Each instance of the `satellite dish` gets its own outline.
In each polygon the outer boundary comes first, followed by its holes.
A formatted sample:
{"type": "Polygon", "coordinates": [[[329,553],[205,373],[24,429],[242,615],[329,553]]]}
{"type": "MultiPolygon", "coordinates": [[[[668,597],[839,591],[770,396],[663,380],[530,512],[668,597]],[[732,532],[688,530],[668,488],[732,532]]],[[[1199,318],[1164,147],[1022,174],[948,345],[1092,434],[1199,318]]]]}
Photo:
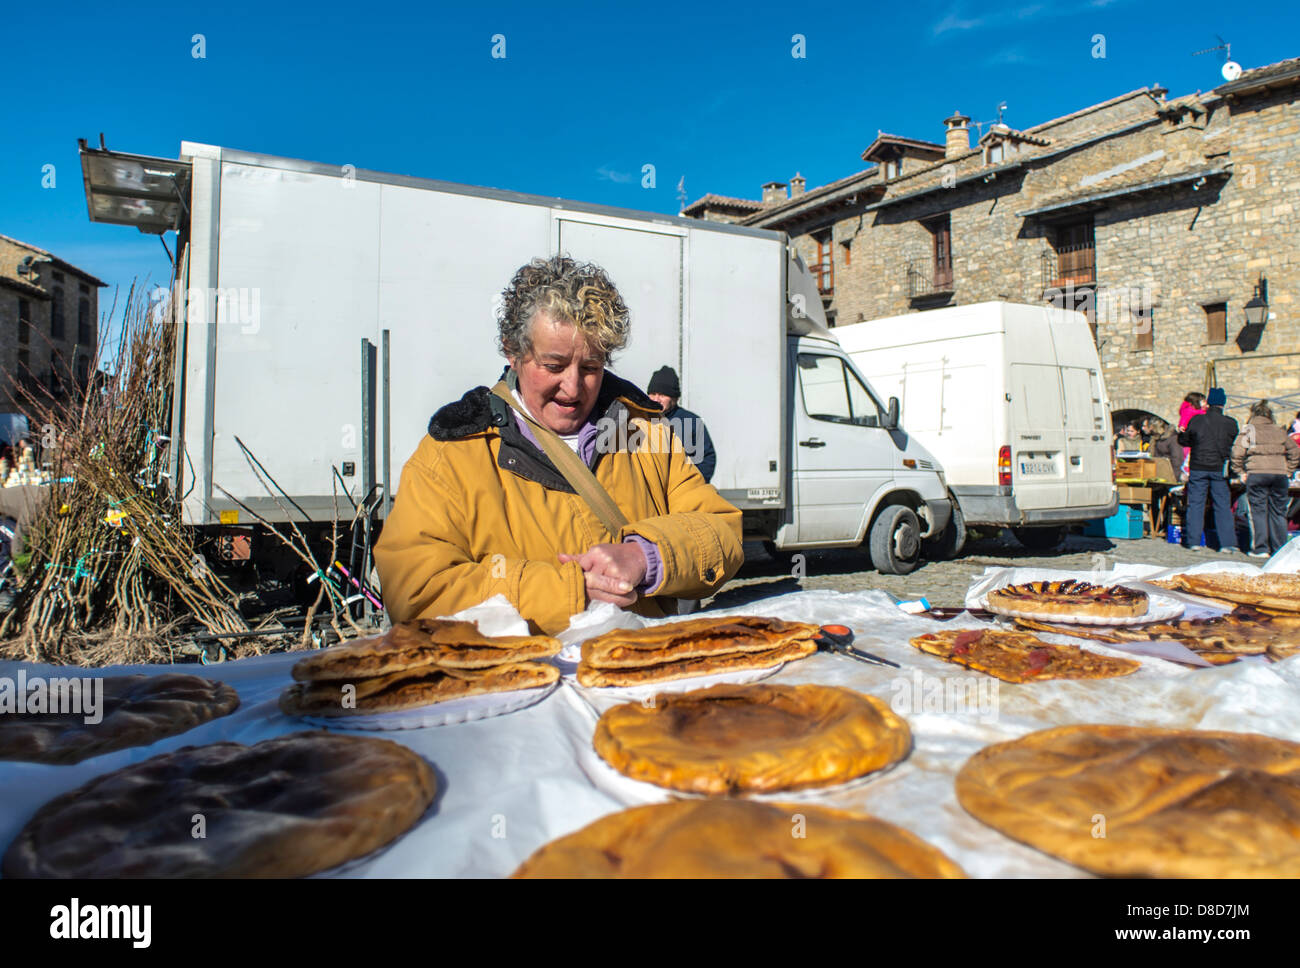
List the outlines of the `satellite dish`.
{"type": "Polygon", "coordinates": [[[1241,75],[1242,69],[1240,65],[1232,61],[1226,61],[1223,66],[1221,72],[1223,77],[1229,82],[1234,81],[1241,75]]]}

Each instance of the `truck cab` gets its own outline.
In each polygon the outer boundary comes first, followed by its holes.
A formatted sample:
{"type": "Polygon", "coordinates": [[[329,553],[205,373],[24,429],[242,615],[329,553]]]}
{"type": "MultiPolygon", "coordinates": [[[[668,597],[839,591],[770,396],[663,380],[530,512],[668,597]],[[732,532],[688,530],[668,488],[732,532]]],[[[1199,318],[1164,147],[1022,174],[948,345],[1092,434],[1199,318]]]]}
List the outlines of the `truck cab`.
{"type": "Polygon", "coordinates": [[[792,306],[805,312],[793,312],[788,325],[784,409],[789,430],[790,501],[772,530],[770,551],[867,545],[873,565],[883,573],[909,573],[920,562],[922,539],[942,533],[949,523],[951,504],[941,469],[930,453],[898,423],[899,400],[882,401],[820,319],[820,298],[814,300],[815,284],[796,254],[787,271],[792,306]]]}

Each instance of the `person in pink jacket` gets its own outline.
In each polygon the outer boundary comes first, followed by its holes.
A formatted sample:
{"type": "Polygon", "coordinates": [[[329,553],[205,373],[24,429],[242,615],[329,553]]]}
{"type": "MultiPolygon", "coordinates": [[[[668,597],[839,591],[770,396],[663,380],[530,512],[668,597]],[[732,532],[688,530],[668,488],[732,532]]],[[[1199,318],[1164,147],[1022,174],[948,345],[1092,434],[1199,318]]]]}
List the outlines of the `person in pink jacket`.
{"type": "MultiPolygon", "coordinates": [[[[1188,393],[1180,406],[1178,428],[1180,433],[1186,430],[1188,424],[1193,417],[1207,412],[1204,394],[1196,392],[1188,393]]],[[[1180,480],[1187,480],[1189,476],[1189,470],[1188,459],[1190,455],[1190,449],[1183,448],[1184,459],[1181,470],[1180,480]]]]}
{"type": "Polygon", "coordinates": [[[1180,406],[1178,427],[1180,432],[1185,430],[1192,417],[1197,415],[1206,413],[1205,398],[1202,393],[1192,392],[1187,395],[1180,406]]]}

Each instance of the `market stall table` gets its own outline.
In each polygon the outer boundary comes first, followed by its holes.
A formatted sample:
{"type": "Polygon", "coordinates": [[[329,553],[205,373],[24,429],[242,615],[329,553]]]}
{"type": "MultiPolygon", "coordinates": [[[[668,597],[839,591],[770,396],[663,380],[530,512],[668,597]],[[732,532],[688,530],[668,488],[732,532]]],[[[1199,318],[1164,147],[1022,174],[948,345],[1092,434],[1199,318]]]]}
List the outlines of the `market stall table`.
{"type": "MultiPolygon", "coordinates": [[[[909,756],[892,768],[842,787],[787,795],[787,799],[867,812],[897,824],[942,850],[974,877],[1084,877],[1086,872],[1016,842],[973,819],[957,804],[953,778],[970,756],[987,745],[1055,725],[1090,722],[1247,731],[1300,741],[1300,656],[1274,665],[1252,659],[1213,669],[1192,669],[1146,655],[1138,672],[1120,679],[1011,685],[949,665],[910,646],[910,637],[942,628],[988,627],[967,614],[947,622],[905,614],[884,592],[867,590],[846,594],[827,591],[802,592],[761,600],[730,612],[852,627],[859,647],[899,664],[898,670],[823,652],[785,667],[765,682],[838,684],[882,699],[908,721],[915,742],[909,756]]],[[[427,758],[437,770],[439,793],[433,809],[396,843],[322,877],[507,876],[538,847],[625,806],[668,800],[671,792],[618,775],[593,752],[592,735],[600,713],[622,700],[567,681],[535,706],[504,716],[456,725],[366,734],[401,742],[427,758]]],[[[122,750],[65,767],[16,762],[0,763],[6,798],[0,817],[0,845],[7,846],[39,806],[98,775],[176,748],[230,739],[246,744],[307,728],[279,712],[276,702],[302,652],[248,658],[186,671],[225,681],[238,691],[243,703],[235,713],[143,748],[122,750]]],[[[580,638],[627,621],[610,606],[596,606],[580,638]]],[[[71,668],[0,662],[0,675],[70,675],[71,668]]],[[[173,670],[169,665],[82,670],[88,676],[173,670]]],[[[1130,656],[1102,645],[1088,645],[1097,652],[1130,656]]]]}

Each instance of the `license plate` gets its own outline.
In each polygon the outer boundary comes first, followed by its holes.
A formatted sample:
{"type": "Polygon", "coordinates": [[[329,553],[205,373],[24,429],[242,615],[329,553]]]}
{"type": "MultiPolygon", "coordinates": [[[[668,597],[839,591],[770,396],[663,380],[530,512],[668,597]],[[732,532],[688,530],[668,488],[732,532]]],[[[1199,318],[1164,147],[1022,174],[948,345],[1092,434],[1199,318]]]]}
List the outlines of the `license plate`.
{"type": "Polygon", "coordinates": [[[1048,476],[1056,474],[1056,467],[1054,462],[1049,460],[1022,460],[1020,463],[1020,470],[1021,476],[1048,476]]]}

